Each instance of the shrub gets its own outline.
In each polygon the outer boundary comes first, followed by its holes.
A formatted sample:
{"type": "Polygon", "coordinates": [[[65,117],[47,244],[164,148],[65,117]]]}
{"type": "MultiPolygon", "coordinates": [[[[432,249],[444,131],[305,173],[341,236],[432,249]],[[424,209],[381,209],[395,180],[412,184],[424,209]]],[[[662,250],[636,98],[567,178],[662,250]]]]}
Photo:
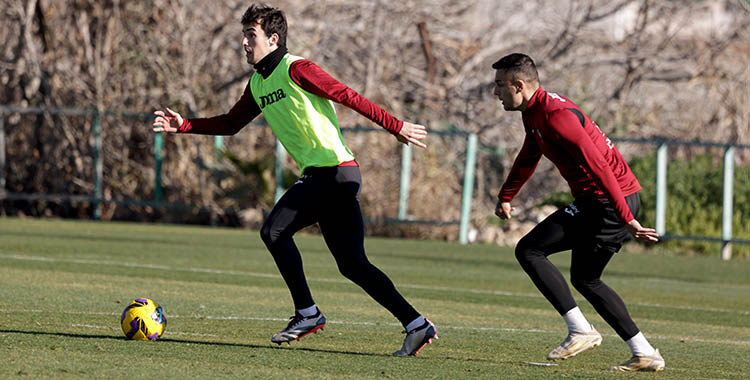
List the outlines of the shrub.
{"type": "MultiPolygon", "coordinates": [[[[672,160],[668,162],[667,179],[666,232],[671,235],[720,238],[722,227],[723,161],[714,156],[701,155],[689,160],[672,160]]],[[[643,189],[641,193],[642,207],[638,219],[645,225],[653,226],[655,222],[656,206],[656,161],[655,154],[630,160],[630,167],[639,179],[643,189]]],[[[747,240],[750,236],[750,224],[740,222],[750,217],[750,166],[735,166],[734,177],[733,237],[747,240]]],[[[712,255],[720,253],[720,244],[712,242],[673,240],[667,240],[662,245],[671,251],[712,255]]],[[[735,244],[732,251],[735,256],[750,257],[750,246],[735,244]]]]}

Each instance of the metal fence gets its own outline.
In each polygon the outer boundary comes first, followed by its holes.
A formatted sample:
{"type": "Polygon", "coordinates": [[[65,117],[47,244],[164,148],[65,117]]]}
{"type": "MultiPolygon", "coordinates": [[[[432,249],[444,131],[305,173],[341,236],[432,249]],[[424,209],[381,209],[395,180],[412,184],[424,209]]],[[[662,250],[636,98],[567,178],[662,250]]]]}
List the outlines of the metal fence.
{"type": "Polygon", "coordinates": [[[733,238],[732,227],[734,172],[735,150],[740,149],[750,149],[750,145],[742,144],[733,144],[709,142],[659,139],[612,138],[617,142],[625,142],[646,145],[656,145],[656,209],[655,228],[664,240],[680,240],[714,242],[721,243],[721,258],[728,261],[731,257],[731,244],[750,244],[750,240],[733,238]],[[722,213],[722,231],[720,237],[695,236],[668,234],[666,230],[666,210],[668,191],[667,186],[668,146],[680,146],[714,148],[723,148],[722,213]]]}
{"type": "MultiPolygon", "coordinates": [[[[52,201],[56,202],[73,201],[81,201],[90,202],[93,206],[93,218],[97,220],[101,217],[101,205],[107,203],[129,206],[144,206],[177,209],[190,209],[196,206],[164,202],[162,181],[163,149],[164,143],[162,133],[153,133],[154,177],[152,200],[138,199],[123,200],[119,199],[105,199],[102,193],[103,166],[100,155],[102,150],[101,123],[101,116],[110,116],[147,121],[153,119],[153,115],[138,113],[73,109],[4,106],[0,105],[0,200],[52,201]],[[21,193],[7,191],[5,180],[5,117],[9,114],[42,114],[90,117],[93,134],[93,145],[92,154],[94,186],[92,195],[21,193]]],[[[412,147],[403,144],[401,162],[398,208],[398,216],[375,221],[391,224],[417,224],[442,226],[457,225],[459,230],[458,240],[463,244],[468,243],[469,222],[471,215],[471,204],[477,152],[477,135],[460,131],[429,131],[433,135],[444,136],[455,135],[466,139],[466,150],[459,220],[446,221],[418,219],[408,217],[409,191],[411,175],[412,147]]],[[[276,179],[282,178],[284,161],[287,153],[277,140],[276,146],[274,174],[276,179]]],[[[342,128],[343,134],[360,133],[384,133],[383,129],[357,126],[352,128],[342,128]]],[[[282,181],[277,179],[275,189],[275,200],[279,199],[285,190],[282,181]]],[[[223,136],[214,136],[214,146],[220,150],[224,145],[223,136]]],[[[268,127],[263,124],[257,124],[261,127],[268,127]]]]}
{"type": "MultiPolygon", "coordinates": [[[[55,201],[85,201],[93,204],[93,219],[99,219],[101,215],[101,205],[105,203],[182,209],[197,208],[191,205],[164,202],[162,180],[163,146],[163,136],[158,133],[153,134],[154,176],[153,200],[137,199],[123,200],[105,199],[102,194],[102,162],[100,155],[102,146],[101,129],[101,117],[105,116],[129,119],[150,120],[154,117],[149,114],[109,111],[7,106],[0,105],[0,200],[55,201]],[[83,195],[34,193],[20,193],[8,191],[6,187],[5,119],[8,114],[43,114],[77,116],[90,118],[93,132],[92,158],[94,173],[94,185],[92,194],[83,195]]],[[[613,138],[614,141],[644,145],[653,145],[657,146],[656,159],[656,212],[655,229],[666,240],[681,240],[717,242],[722,244],[721,257],[725,260],[731,259],[731,244],[750,244],[750,240],[733,238],[732,225],[734,164],[735,149],[750,149],[750,145],[658,139],[637,139],[613,138]],[[666,233],[667,165],[667,150],[668,146],[691,146],[720,148],[724,149],[723,160],[723,181],[722,232],[720,237],[674,235],[666,233]]],[[[466,144],[463,169],[463,180],[460,205],[460,219],[445,221],[415,219],[408,216],[412,155],[411,146],[402,146],[398,208],[397,217],[385,219],[381,222],[432,225],[457,225],[459,229],[458,241],[463,244],[468,243],[468,236],[478,143],[477,135],[460,131],[440,131],[430,130],[431,135],[458,136],[465,138],[466,144]]],[[[286,152],[277,141],[274,173],[276,178],[281,179],[286,152]]],[[[355,127],[342,129],[343,134],[358,133],[388,133],[379,128],[355,127]]],[[[276,201],[284,193],[282,181],[277,180],[275,190],[276,201]]],[[[222,148],[224,144],[222,136],[215,136],[214,141],[216,148],[222,148]]]]}

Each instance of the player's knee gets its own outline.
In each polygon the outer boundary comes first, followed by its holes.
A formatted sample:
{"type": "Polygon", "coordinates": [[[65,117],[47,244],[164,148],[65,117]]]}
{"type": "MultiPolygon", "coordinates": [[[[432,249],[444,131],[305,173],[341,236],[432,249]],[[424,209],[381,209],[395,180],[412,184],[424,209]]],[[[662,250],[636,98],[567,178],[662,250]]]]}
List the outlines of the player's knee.
{"type": "Polygon", "coordinates": [[[571,276],[570,282],[571,281],[572,286],[581,293],[587,289],[586,282],[586,281],[578,277],[571,276]]]}
{"type": "Polygon", "coordinates": [[[540,253],[528,239],[525,237],[520,240],[516,246],[515,251],[515,256],[518,262],[522,265],[530,263],[535,257],[540,255],[540,253]]]}
{"type": "Polygon", "coordinates": [[[338,268],[340,273],[346,278],[353,281],[361,278],[363,273],[367,273],[369,271],[371,264],[367,261],[355,260],[339,263],[338,268]]]}
{"type": "Polygon", "coordinates": [[[260,235],[263,242],[269,247],[273,245],[278,239],[280,234],[272,228],[271,224],[264,223],[260,230],[260,235]]]}
{"type": "Polygon", "coordinates": [[[601,284],[601,280],[598,278],[593,279],[580,276],[571,273],[571,283],[576,290],[583,295],[585,295],[592,292],[601,284]]]}
{"type": "Polygon", "coordinates": [[[353,280],[357,278],[356,274],[357,272],[355,269],[349,266],[339,266],[338,268],[340,273],[346,278],[350,280],[353,280]]]}

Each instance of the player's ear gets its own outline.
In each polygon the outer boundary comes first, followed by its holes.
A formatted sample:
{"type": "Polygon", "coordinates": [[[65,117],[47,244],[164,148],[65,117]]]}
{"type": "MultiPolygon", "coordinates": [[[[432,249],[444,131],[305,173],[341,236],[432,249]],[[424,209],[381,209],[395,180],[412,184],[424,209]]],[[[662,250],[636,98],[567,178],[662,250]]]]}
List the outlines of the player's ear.
{"type": "Polygon", "coordinates": [[[276,33],[272,33],[271,37],[270,35],[269,38],[269,44],[274,45],[278,45],[279,37],[280,36],[276,33]]]}

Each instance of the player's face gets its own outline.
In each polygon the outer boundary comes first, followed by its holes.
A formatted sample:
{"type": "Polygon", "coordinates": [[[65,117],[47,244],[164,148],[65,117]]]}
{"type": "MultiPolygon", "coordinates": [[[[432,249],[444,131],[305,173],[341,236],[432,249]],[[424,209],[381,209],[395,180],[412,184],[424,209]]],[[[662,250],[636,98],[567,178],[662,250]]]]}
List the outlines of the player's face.
{"type": "Polygon", "coordinates": [[[242,45],[247,57],[247,62],[254,65],[271,52],[277,48],[278,36],[274,33],[270,37],[266,35],[260,24],[256,23],[254,24],[243,25],[243,34],[242,45]]]}
{"type": "Polygon", "coordinates": [[[496,70],[494,95],[502,102],[505,111],[520,110],[523,103],[523,97],[520,89],[518,85],[513,83],[512,78],[506,74],[505,70],[496,70]]]}

